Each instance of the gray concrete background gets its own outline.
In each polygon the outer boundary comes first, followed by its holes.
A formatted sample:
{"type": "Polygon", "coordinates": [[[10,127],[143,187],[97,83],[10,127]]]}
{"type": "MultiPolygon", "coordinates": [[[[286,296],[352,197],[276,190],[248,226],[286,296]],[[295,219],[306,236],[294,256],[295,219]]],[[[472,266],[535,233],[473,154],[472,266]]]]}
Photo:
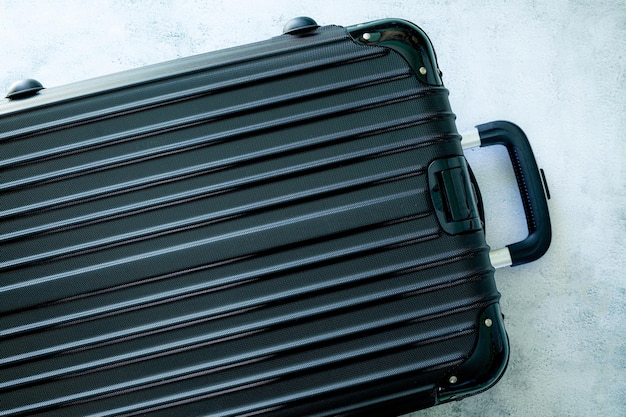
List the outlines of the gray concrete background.
{"type": "MultiPolygon", "coordinates": [[[[347,25],[388,17],[406,18],[421,26],[433,40],[460,131],[490,120],[503,119],[517,122],[528,134],[540,165],[546,170],[552,194],[553,245],[545,258],[532,264],[497,271],[496,277],[511,344],[511,360],[505,376],[495,387],[481,395],[413,414],[419,416],[626,416],[626,247],[623,240],[626,229],[626,134],[626,4],[622,1],[514,1],[384,1],[192,1],[0,1],[0,89],[21,78],[35,78],[50,87],[140,66],[265,39],[280,34],[285,21],[300,15],[312,16],[318,23],[347,25]]],[[[477,174],[486,203],[488,240],[495,248],[525,237],[525,226],[513,178],[503,149],[468,151],[468,157],[477,174]]]]}

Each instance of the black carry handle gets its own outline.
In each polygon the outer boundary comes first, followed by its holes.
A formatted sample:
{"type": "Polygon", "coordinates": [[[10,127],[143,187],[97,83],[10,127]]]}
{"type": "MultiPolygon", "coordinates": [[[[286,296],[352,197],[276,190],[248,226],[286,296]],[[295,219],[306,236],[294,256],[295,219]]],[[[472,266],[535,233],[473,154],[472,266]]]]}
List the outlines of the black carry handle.
{"type": "Polygon", "coordinates": [[[505,121],[495,121],[476,126],[480,137],[481,147],[499,144],[507,148],[514,170],[520,191],[527,222],[529,234],[524,240],[507,246],[513,266],[531,262],[543,256],[549,248],[551,240],[551,226],[548,209],[546,193],[549,195],[547,184],[544,192],[545,177],[538,167],[528,139],[522,130],[515,124],[505,121]]]}

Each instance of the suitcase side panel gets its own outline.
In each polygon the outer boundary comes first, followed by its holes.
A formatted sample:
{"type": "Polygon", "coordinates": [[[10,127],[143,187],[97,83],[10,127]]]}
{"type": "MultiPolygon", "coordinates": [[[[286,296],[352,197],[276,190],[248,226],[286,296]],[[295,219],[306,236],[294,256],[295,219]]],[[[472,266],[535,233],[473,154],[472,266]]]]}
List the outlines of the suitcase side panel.
{"type": "Polygon", "coordinates": [[[415,408],[436,403],[441,381],[470,358],[477,344],[479,316],[499,299],[482,232],[449,235],[441,228],[430,199],[427,171],[432,160],[462,155],[445,88],[422,85],[405,61],[388,49],[356,45],[343,28],[328,27],[309,37],[285,38],[169,64],[147,70],[155,75],[139,83],[139,71],[40,94],[30,105],[23,101],[3,113],[3,147],[0,224],[0,338],[5,354],[0,360],[0,415],[134,415],[138,413],[194,415],[278,415],[359,413],[393,398],[416,398],[415,408]]]}

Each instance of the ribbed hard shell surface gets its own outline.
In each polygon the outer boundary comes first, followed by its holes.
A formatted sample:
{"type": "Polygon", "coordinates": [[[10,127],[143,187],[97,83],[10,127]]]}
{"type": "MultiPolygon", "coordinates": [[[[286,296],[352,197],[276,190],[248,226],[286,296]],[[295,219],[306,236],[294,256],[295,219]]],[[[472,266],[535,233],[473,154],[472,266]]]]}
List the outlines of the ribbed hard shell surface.
{"type": "MultiPolygon", "coordinates": [[[[444,372],[467,359],[477,342],[476,320],[484,307],[498,300],[482,232],[451,236],[441,230],[430,201],[426,171],[431,160],[462,154],[445,88],[421,85],[401,57],[391,50],[357,45],[341,27],[325,27],[308,37],[283,36],[261,43],[177,61],[48,91],[0,114],[0,393],[0,416],[215,415],[323,415],[355,412],[398,399],[419,407],[431,404],[444,372]]],[[[398,411],[391,407],[380,409],[380,414],[398,411]]]]}

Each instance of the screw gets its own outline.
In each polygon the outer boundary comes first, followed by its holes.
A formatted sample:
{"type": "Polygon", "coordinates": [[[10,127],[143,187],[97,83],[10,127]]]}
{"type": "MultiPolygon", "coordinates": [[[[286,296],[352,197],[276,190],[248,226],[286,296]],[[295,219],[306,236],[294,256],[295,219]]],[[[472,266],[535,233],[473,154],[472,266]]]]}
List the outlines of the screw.
{"type": "Polygon", "coordinates": [[[485,326],[489,328],[490,327],[492,327],[493,323],[492,319],[488,318],[484,321],[485,326]]]}
{"type": "Polygon", "coordinates": [[[451,376],[449,379],[449,383],[452,384],[454,384],[458,382],[458,378],[455,376],[451,376]]]}
{"type": "Polygon", "coordinates": [[[364,33],[362,36],[363,39],[367,41],[371,39],[371,34],[369,33],[364,33]]]}
{"type": "Polygon", "coordinates": [[[421,67],[420,66],[419,71],[421,75],[426,75],[427,73],[427,69],[425,67],[421,67]]]}

